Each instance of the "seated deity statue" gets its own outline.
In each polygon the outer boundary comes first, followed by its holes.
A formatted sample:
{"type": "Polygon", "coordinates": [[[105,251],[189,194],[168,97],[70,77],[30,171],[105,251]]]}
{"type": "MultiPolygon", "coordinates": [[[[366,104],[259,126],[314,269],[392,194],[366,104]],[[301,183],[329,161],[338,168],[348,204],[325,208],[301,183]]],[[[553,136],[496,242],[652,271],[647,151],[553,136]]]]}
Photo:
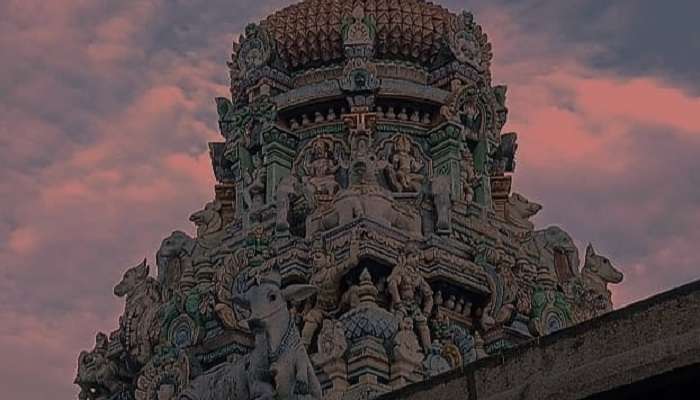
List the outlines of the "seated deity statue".
{"type": "Polygon", "coordinates": [[[397,192],[419,192],[424,178],[419,172],[423,167],[423,162],[412,155],[411,142],[404,136],[398,136],[394,142],[394,146],[393,153],[390,157],[389,162],[385,170],[387,180],[392,189],[397,192]]]}
{"type": "Polygon", "coordinates": [[[318,140],[313,145],[311,153],[311,158],[305,163],[303,167],[305,175],[304,179],[304,189],[308,199],[312,204],[316,204],[317,195],[333,196],[339,189],[339,185],[336,180],[335,175],[340,167],[340,163],[334,159],[331,150],[331,143],[325,140],[318,140]]]}

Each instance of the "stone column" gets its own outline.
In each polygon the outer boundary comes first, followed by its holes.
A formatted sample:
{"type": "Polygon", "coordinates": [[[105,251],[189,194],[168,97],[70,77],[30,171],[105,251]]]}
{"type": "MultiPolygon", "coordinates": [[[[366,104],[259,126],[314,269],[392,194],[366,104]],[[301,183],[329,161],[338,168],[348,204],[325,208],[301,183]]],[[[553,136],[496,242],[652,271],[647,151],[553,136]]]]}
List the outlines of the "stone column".
{"type": "Polygon", "coordinates": [[[266,168],[266,203],[268,204],[275,199],[277,187],[280,181],[290,173],[295,154],[296,140],[291,135],[277,127],[274,127],[264,133],[264,144],[262,149],[264,157],[264,168],[266,168]]]}
{"type": "Polygon", "coordinates": [[[433,162],[433,167],[434,175],[450,176],[450,191],[457,196],[458,199],[463,199],[463,194],[461,178],[461,152],[460,135],[462,127],[454,123],[448,122],[439,126],[429,133],[429,140],[431,148],[431,155],[433,162]]]}
{"type": "Polygon", "coordinates": [[[491,200],[491,192],[490,179],[488,171],[488,163],[489,145],[487,137],[481,137],[474,152],[474,159],[477,172],[482,175],[481,184],[475,191],[475,201],[490,210],[493,206],[491,200]]]}

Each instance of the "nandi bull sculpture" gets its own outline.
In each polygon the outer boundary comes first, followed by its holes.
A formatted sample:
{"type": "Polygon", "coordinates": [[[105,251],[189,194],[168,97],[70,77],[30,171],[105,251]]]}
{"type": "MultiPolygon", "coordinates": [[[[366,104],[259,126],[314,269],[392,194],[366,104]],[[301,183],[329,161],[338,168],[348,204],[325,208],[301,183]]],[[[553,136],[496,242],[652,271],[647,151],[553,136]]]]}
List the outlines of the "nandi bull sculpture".
{"type": "Polygon", "coordinates": [[[250,309],[248,324],[255,336],[254,349],[238,362],[222,364],[193,380],[189,388],[179,395],[178,400],[271,400],[275,399],[304,400],[321,399],[321,388],[294,322],[290,316],[287,303],[300,301],[314,294],[317,289],[312,285],[291,285],[281,290],[281,277],[277,269],[273,268],[265,272],[252,273],[247,270],[241,273],[234,284],[233,300],[237,305],[250,309]]]}

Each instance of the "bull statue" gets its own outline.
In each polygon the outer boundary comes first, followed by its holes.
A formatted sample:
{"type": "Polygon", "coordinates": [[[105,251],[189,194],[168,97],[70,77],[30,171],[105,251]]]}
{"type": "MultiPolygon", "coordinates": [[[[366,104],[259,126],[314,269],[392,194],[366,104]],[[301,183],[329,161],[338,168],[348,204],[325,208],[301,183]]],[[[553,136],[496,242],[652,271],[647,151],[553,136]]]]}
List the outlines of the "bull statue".
{"type": "Polygon", "coordinates": [[[234,285],[233,302],[239,306],[250,309],[250,316],[247,321],[255,337],[253,350],[237,362],[221,364],[193,380],[189,388],[179,395],[178,400],[227,400],[231,399],[270,400],[276,399],[303,400],[321,399],[322,394],[320,384],[314,372],[296,326],[289,313],[288,302],[298,302],[316,293],[316,287],[309,285],[291,285],[282,290],[281,285],[281,276],[275,268],[263,273],[252,274],[246,271],[240,274],[234,285]]]}
{"type": "Polygon", "coordinates": [[[612,298],[610,290],[607,287],[608,284],[619,284],[623,279],[623,274],[610,262],[608,258],[597,254],[592,245],[588,244],[586,251],[585,262],[581,272],[580,277],[583,287],[588,291],[587,300],[592,303],[596,313],[602,313],[612,311],[612,298]]]}

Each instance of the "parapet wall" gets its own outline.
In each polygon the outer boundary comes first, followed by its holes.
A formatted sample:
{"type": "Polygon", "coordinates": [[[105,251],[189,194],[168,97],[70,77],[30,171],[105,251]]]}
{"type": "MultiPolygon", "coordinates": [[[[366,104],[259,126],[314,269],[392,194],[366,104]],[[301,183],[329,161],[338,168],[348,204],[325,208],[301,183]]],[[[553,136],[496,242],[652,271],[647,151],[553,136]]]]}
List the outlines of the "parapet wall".
{"type": "Polygon", "coordinates": [[[382,400],[401,399],[406,400],[469,399],[487,400],[530,399],[579,399],[674,398],[696,398],[682,393],[683,389],[700,379],[700,281],[696,281],[608,314],[531,342],[505,352],[501,355],[480,360],[466,367],[382,396],[382,400]]]}

